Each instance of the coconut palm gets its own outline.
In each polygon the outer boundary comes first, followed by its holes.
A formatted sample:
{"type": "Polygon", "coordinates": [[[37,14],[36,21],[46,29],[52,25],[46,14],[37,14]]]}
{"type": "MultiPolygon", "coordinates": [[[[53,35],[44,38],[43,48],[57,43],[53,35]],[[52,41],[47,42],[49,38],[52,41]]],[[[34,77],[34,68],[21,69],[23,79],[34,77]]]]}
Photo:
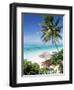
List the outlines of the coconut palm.
{"type": "Polygon", "coordinates": [[[50,42],[48,41],[52,40],[52,43],[55,44],[56,47],[59,52],[57,43],[59,40],[57,39],[62,39],[61,35],[60,34],[62,26],[59,26],[59,24],[60,18],[58,18],[54,23],[54,17],[52,16],[46,16],[42,19],[44,19],[44,22],[39,25],[42,27],[42,30],[39,30],[42,32],[42,36],[41,37],[44,42],[50,42]]]}

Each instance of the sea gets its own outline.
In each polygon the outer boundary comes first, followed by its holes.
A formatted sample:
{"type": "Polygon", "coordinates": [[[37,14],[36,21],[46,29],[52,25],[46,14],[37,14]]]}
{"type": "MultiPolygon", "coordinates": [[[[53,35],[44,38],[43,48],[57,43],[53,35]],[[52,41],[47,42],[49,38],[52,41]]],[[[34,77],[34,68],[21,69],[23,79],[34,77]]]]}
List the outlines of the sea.
{"type": "MultiPolygon", "coordinates": [[[[57,52],[57,47],[56,49],[55,45],[51,45],[47,44],[49,45],[43,44],[25,44],[23,47],[23,51],[24,59],[25,59],[36,56],[40,55],[45,52],[49,52],[47,53],[52,54],[56,52],[57,52]]],[[[58,45],[58,49],[61,50],[63,47],[63,45],[58,45]]]]}

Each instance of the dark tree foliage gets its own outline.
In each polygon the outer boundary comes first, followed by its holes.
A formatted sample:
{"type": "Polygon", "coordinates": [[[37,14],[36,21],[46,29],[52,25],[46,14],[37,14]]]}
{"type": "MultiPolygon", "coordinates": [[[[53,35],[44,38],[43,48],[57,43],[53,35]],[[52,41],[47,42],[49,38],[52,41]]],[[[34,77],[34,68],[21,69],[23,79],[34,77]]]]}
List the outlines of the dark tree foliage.
{"type": "MultiPolygon", "coordinates": [[[[25,59],[23,63],[23,74],[26,75],[30,75],[43,74],[49,74],[50,70],[50,65],[48,68],[42,67],[44,68],[40,68],[39,64],[35,63],[32,63],[32,62],[25,59]]],[[[62,50],[52,55],[51,59],[52,63],[52,65],[58,65],[59,63],[59,69],[60,73],[63,73],[63,48],[62,50]]],[[[50,61],[50,60],[49,59],[49,61],[50,61]]]]}
{"type": "Polygon", "coordinates": [[[36,63],[31,63],[30,61],[24,60],[23,65],[23,71],[24,75],[32,75],[39,74],[39,70],[40,68],[38,64],[36,63]]]}
{"type": "Polygon", "coordinates": [[[53,63],[54,64],[58,64],[62,63],[63,59],[63,49],[57,53],[54,54],[51,59],[52,59],[53,63]]]}

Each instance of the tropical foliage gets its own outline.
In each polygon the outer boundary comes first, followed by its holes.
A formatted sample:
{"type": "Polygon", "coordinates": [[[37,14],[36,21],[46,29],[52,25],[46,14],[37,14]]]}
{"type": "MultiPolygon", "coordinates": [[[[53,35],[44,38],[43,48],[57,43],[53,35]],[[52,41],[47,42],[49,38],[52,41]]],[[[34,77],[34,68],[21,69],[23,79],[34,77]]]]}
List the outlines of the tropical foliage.
{"type": "Polygon", "coordinates": [[[53,54],[52,58],[51,59],[53,64],[55,65],[59,65],[59,69],[60,73],[63,73],[63,49],[61,50],[57,53],[53,54]]]}
{"type": "MultiPolygon", "coordinates": [[[[54,68],[50,68],[50,66],[47,68],[44,67],[42,68],[41,69],[38,63],[32,63],[32,62],[25,59],[23,63],[23,74],[26,75],[30,75],[43,74],[49,74],[54,73],[52,74],[57,73],[56,69],[55,71],[54,68]]],[[[50,60],[49,61],[51,60],[52,62],[52,67],[54,65],[55,66],[59,65],[59,73],[63,73],[63,49],[57,53],[53,54],[50,60]]]]}
{"type": "Polygon", "coordinates": [[[62,39],[62,37],[60,33],[61,33],[62,25],[61,27],[59,23],[60,21],[59,17],[54,23],[54,17],[52,16],[45,16],[44,18],[43,16],[44,22],[39,25],[42,27],[42,30],[39,31],[42,33],[41,39],[42,37],[42,41],[46,43],[50,41],[52,41],[52,42],[55,46],[57,48],[58,52],[54,53],[52,56],[49,61],[51,60],[52,61],[52,65],[51,66],[49,64],[49,66],[45,68],[45,67],[40,68],[39,64],[37,63],[32,63],[31,61],[25,60],[24,59],[23,66],[23,74],[25,75],[29,75],[44,74],[49,74],[54,73],[52,74],[57,73],[57,69],[55,68],[59,68],[58,72],[59,70],[59,73],[63,73],[63,49],[59,51],[58,47],[58,43],[56,43],[60,40],[58,39],[62,39]],[[52,66],[52,69],[51,67],[52,66]]]}
{"type": "Polygon", "coordinates": [[[38,64],[37,63],[33,63],[30,61],[24,60],[23,65],[23,73],[26,75],[30,75],[39,74],[39,70],[40,68],[38,64]]]}
{"type": "Polygon", "coordinates": [[[42,19],[44,19],[44,22],[41,24],[40,25],[42,28],[41,33],[42,31],[42,36],[41,37],[44,43],[45,42],[49,42],[51,40],[54,45],[55,43],[55,45],[58,51],[58,46],[57,45],[58,39],[62,39],[62,36],[60,35],[62,26],[59,25],[60,18],[58,18],[54,23],[54,17],[52,16],[46,16],[42,19]]]}
{"type": "Polygon", "coordinates": [[[54,54],[53,54],[51,59],[52,59],[53,64],[56,64],[54,65],[62,63],[63,59],[63,48],[62,50],[54,54]]]}

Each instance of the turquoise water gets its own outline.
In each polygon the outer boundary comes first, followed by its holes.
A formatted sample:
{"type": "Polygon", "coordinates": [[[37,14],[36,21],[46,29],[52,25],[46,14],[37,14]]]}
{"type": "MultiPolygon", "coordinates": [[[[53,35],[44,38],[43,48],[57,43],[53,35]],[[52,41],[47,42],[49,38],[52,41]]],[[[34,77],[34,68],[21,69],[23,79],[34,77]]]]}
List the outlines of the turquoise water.
{"type": "MultiPolygon", "coordinates": [[[[50,45],[36,44],[25,44],[23,48],[24,48],[23,51],[24,49],[23,53],[24,51],[24,58],[28,58],[31,57],[42,54],[44,52],[49,52],[50,53],[57,52],[57,50],[55,46],[56,45],[50,45]]],[[[58,45],[58,48],[59,50],[63,48],[63,45],[58,45]]]]}

